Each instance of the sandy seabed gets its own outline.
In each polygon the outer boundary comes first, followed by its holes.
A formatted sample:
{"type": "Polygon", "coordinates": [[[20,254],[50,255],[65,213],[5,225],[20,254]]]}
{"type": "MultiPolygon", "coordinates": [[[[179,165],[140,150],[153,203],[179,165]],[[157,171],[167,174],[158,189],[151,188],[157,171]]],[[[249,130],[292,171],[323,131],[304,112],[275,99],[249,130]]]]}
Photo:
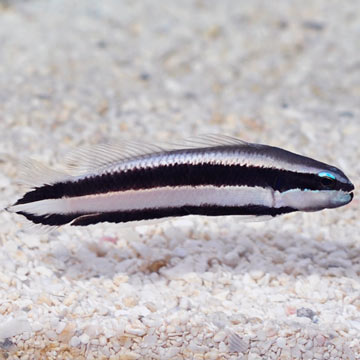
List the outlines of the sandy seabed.
{"type": "MultiPolygon", "coordinates": [[[[318,0],[314,1],[166,1],[14,1],[0,1],[0,209],[21,196],[21,189],[16,183],[22,160],[29,155],[49,165],[60,164],[66,152],[81,145],[126,139],[154,142],[202,133],[224,133],[250,141],[275,145],[339,166],[359,187],[360,81],[360,7],[357,1],[318,0]]],[[[235,217],[215,218],[189,217],[136,228],[104,224],[86,228],[63,227],[49,234],[26,232],[19,216],[0,212],[0,358],[12,359],[360,359],[360,253],[359,200],[356,191],[354,201],[346,207],[314,213],[297,213],[265,222],[244,222],[235,217]]]]}

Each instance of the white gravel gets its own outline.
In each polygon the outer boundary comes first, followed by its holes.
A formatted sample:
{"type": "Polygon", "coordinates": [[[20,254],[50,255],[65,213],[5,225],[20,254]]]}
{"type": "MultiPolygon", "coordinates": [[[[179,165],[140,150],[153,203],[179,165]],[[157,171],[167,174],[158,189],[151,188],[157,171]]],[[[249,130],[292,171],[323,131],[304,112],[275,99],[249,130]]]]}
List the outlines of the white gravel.
{"type": "MultiPolygon", "coordinates": [[[[8,205],[22,193],[15,180],[20,171],[20,160],[29,155],[50,165],[60,163],[65,152],[79,145],[119,139],[144,139],[155,141],[202,133],[224,133],[248,140],[281,146],[341,167],[359,188],[360,76],[360,9],[357,1],[318,0],[309,2],[283,0],[272,2],[263,0],[243,1],[117,1],[14,1],[0,1],[0,208],[8,205]]],[[[233,217],[215,219],[190,217],[134,229],[105,224],[87,228],[62,228],[50,234],[26,233],[19,216],[0,212],[0,353],[2,358],[15,359],[308,359],[360,359],[360,264],[359,197],[356,192],[354,202],[343,208],[315,213],[290,215],[266,222],[248,223],[233,217]]]]}

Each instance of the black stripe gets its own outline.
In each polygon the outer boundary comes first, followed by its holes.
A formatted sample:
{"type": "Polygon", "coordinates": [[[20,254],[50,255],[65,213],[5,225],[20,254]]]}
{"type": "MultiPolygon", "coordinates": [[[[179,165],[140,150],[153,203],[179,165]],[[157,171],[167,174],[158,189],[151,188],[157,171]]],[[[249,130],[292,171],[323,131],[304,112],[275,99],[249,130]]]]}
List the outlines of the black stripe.
{"type": "Polygon", "coordinates": [[[37,224],[40,223],[46,225],[63,225],[72,222],[71,225],[80,226],[84,226],[102,222],[123,223],[133,221],[149,220],[170,217],[177,217],[191,215],[204,215],[209,216],[232,215],[252,215],[259,216],[266,215],[275,216],[296,211],[298,210],[290,207],[273,208],[259,205],[251,205],[239,207],[224,207],[213,205],[205,206],[186,206],[170,208],[145,209],[139,210],[122,211],[112,212],[107,212],[95,214],[69,214],[65,215],[59,214],[54,214],[42,216],[38,216],[22,212],[18,212],[37,224]]]}
{"type": "Polygon", "coordinates": [[[36,215],[29,213],[21,211],[20,211],[16,213],[24,216],[29,220],[36,224],[40,224],[53,226],[57,226],[64,225],[69,223],[73,220],[79,217],[79,214],[58,214],[40,215],[36,215]]]}
{"type": "Polygon", "coordinates": [[[274,208],[256,205],[252,205],[240,207],[223,207],[212,205],[206,206],[184,206],[176,208],[167,208],[151,209],[135,210],[124,212],[108,212],[90,216],[81,217],[75,220],[71,225],[84,226],[101,222],[123,223],[133,221],[149,220],[170,217],[177,217],[191,215],[204,215],[209,216],[232,215],[254,215],[258,216],[265,215],[269,215],[274,216],[295,211],[297,210],[289,207],[278,208],[274,208]]]}
{"type": "MultiPolygon", "coordinates": [[[[76,182],[62,182],[51,185],[45,185],[25,194],[15,205],[46,199],[53,199],[111,192],[169,186],[197,186],[202,185],[225,186],[239,186],[243,185],[250,186],[270,187],[281,192],[296,188],[314,190],[321,190],[321,178],[315,174],[300,173],[272,168],[264,168],[251,166],[199,164],[194,165],[184,164],[179,165],[151,167],[106,174],[85,178],[76,182]]],[[[336,181],[333,190],[344,189],[345,185],[336,181]]]]}

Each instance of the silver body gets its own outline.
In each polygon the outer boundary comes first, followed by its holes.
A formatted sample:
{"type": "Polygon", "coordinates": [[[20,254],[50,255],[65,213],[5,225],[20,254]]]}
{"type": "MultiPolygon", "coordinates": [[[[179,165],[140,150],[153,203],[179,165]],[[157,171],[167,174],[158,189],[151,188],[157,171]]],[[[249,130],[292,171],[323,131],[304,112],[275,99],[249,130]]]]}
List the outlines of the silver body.
{"type": "MultiPolygon", "coordinates": [[[[124,222],[193,214],[208,215],[249,215],[258,216],[269,215],[273,216],[294,211],[313,211],[341,206],[351,202],[353,186],[341,170],[309,158],[270,146],[246,143],[229,137],[211,136],[192,139],[177,147],[169,148],[134,143],[121,146],[111,146],[103,145],[90,149],[80,150],[68,159],[68,164],[72,174],[49,173],[47,182],[24,195],[10,210],[22,214],[34,222],[49,225],[61,225],[67,223],[74,225],[88,225],[103,221],[124,222]]],[[[41,175],[34,173],[34,178],[41,175]]]]}

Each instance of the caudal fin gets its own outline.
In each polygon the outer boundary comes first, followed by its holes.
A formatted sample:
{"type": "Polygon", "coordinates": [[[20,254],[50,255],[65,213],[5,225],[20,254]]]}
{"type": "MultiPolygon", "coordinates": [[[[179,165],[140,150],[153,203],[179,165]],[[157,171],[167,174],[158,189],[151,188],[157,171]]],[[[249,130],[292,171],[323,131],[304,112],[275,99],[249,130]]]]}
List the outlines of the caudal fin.
{"type": "Polygon", "coordinates": [[[16,180],[20,185],[24,186],[27,190],[23,196],[12,205],[8,206],[5,210],[22,215],[35,224],[39,224],[53,226],[57,226],[67,224],[77,217],[73,214],[61,214],[61,208],[56,209],[56,206],[61,206],[61,201],[53,199],[51,199],[51,189],[52,185],[69,180],[72,177],[68,173],[51,169],[39,162],[32,160],[27,160],[22,163],[20,174],[16,180]]]}

